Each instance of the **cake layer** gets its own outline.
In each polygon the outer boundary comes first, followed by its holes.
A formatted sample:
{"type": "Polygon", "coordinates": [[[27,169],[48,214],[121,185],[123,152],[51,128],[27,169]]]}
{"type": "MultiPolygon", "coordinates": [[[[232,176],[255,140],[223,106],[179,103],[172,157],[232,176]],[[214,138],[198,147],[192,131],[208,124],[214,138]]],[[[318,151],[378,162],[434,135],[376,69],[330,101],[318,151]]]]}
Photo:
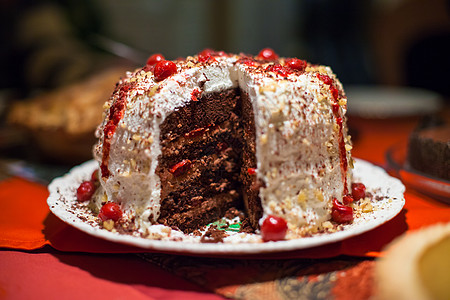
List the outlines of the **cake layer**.
{"type": "Polygon", "coordinates": [[[191,211],[207,207],[210,211],[215,213],[224,212],[233,205],[237,204],[234,200],[239,198],[240,183],[238,181],[238,176],[240,169],[241,137],[240,121],[238,116],[239,96],[237,88],[222,92],[204,95],[168,116],[161,127],[161,154],[156,172],[161,182],[161,213],[157,222],[179,228],[184,231],[194,230],[221,216],[216,214],[212,216],[197,218],[191,211]],[[192,121],[193,116],[201,117],[202,121],[197,123],[192,121]],[[233,197],[225,196],[232,190],[233,197]],[[199,107],[198,102],[205,105],[199,107]],[[220,112],[215,108],[220,107],[220,112]]]}
{"type": "Polygon", "coordinates": [[[163,200],[169,196],[175,196],[181,191],[185,191],[186,189],[190,189],[188,196],[199,196],[194,194],[196,190],[204,187],[208,190],[214,191],[216,186],[222,186],[222,190],[218,190],[215,192],[221,192],[229,186],[223,186],[221,180],[226,179],[233,184],[238,178],[237,174],[238,174],[240,166],[239,161],[231,161],[226,153],[224,153],[219,156],[215,154],[210,156],[203,157],[191,163],[188,170],[184,173],[176,176],[166,169],[158,169],[157,171],[161,181],[161,199],[163,200]]]}
{"type": "Polygon", "coordinates": [[[188,210],[183,210],[174,202],[165,202],[161,208],[161,215],[158,220],[159,223],[172,227],[175,227],[185,232],[191,232],[199,228],[199,224],[207,224],[215,221],[224,216],[228,209],[236,205],[238,198],[238,193],[229,192],[216,195],[205,199],[200,205],[192,207],[188,210]]]}
{"type": "Polygon", "coordinates": [[[237,98],[239,94],[238,89],[230,89],[225,91],[210,93],[204,93],[194,101],[189,102],[188,105],[181,107],[169,114],[160,127],[161,135],[160,139],[163,144],[166,141],[170,141],[180,136],[199,128],[206,128],[214,124],[220,124],[232,117],[229,114],[239,112],[237,98]]]}
{"type": "Polygon", "coordinates": [[[192,160],[205,156],[220,153],[229,148],[233,152],[240,153],[242,145],[240,134],[238,131],[240,130],[239,121],[236,116],[237,115],[232,114],[229,121],[226,121],[221,124],[213,126],[196,128],[190,132],[186,133],[171,141],[165,141],[161,143],[161,150],[162,154],[159,163],[160,167],[169,167],[185,159],[192,160]]]}

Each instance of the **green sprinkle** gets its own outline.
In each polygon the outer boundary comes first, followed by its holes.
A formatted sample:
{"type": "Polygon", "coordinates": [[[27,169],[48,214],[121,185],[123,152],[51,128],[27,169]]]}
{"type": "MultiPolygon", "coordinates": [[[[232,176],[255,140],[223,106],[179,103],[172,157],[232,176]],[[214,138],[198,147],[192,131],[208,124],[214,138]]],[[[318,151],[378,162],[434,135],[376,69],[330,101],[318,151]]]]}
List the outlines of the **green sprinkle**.
{"type": "Polygon", "coordinates": [[[241,224],[241,222],[230,224],[229,225],[225,219],[221,219],[210,224],[207,226],[211,226],[215,225],[217,228],[217,229],[226,231],[239,232],[241,224]]]}

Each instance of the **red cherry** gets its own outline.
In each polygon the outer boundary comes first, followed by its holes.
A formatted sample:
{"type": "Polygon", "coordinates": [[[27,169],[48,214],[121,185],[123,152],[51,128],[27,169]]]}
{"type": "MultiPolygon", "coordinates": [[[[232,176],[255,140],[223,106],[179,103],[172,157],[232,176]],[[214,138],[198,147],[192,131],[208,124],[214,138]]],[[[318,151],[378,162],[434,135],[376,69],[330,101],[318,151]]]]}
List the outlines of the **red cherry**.
{"type": "Polygon", "coordinates": [[[184,160],[174,165],[170,168],[169,167],[169,172],[173,174],[176,177],[180,176],[187,172],[190,169],[191,165],[191,161],[187,159],[184,160]]]}
{"type": "Polygon", "coordinates": [[[365,194],[366,188],[364,184],[360,183],[352,183],[352,195],[355,201],[365,198],[365,194]]]}
{"type": "Polygon", "coordinates": [[[165,60],[165,58],[162,54],[158,53],[151,55],[148,59],[146,63],[147,65],[152,66],[156,65],[159,62],[165,60]]]}
{"type": "Polygon", "coordinates": [[[283,218],[271,215],[269,215],[263,222],[261,226],[261,231],[262,237],[264,241],[276,241],[283,240],[285,237],[287,230],[287,223],[283,218]]]}
{"type": "Polygon", "coordinates": [[[269,65],[266,69],[266,71],[270,72],[274,72],[284,77],[286,77],[293,72],[287,68],[279,64],[274,64],[276,65],[269,65]]]}
{"type": "Polygon", "coordinates": [[[332,213],[331,211],[332,220],[338,223],[344,223],[351,222],[353,219],[353,209],[338,202],[336,198],[333,200],[332,213]]]}
{"type": "Polygon", "coordinates": [[[159,62],[155,65],[154,72],[154,74],[156,81],[161,81],[176,73],[177,73],[177,68],[176,64],[171,61],[164,60],[159,62]]]}
{"type": "Polygon", "coordinates": [[[77,199],[80,203],[81,202],[89,201],[92,197],[96,190],[96,186],[95,186],[94,182],[90,181],[83,181],[80,185],[77,190],[77,199]]]}
{"type": "Polygon", "coordinates": [[[91,182],[95,182],[94,183],[98,182],[99,178],[98,174],[99,172],[99,170],[97,169],[92,173],[91,178],[91,182]]]}
{"type": "Polygon", "coordinates": [[[291,59],[286,59],[285,63],[287,67],[288,67],[294,70],[304,71],[307,65],[307,62],[303,60],[301,60],[297,58],[289,58],[291,59]]]}
{"type": "Polygon", "coordinates": [[[213,56],[214,52],[212,49],[207,49],[209,48],[205,49],[198,54],[198,60],[201,62],[207,62],[209,60],[215,60],[213,56]]]}
{"type": "Polygon", "coordinates": [[[115,221],[119,220],[122,216],[123,215],[122,211],[120,207],[117,203],[111,202],[106,202],[102,207],[98,216],[102,221],[105,221],[110,219],[114,221],[115,221]]]}
{"type": "Polygon", "coordinates": [[[259,58],[265,60],[275,60],[279,58],[279,56],[275,53],[273,49],[269,48],[264,48],[266,49],[261,50],[257,56],[259,58]]]}

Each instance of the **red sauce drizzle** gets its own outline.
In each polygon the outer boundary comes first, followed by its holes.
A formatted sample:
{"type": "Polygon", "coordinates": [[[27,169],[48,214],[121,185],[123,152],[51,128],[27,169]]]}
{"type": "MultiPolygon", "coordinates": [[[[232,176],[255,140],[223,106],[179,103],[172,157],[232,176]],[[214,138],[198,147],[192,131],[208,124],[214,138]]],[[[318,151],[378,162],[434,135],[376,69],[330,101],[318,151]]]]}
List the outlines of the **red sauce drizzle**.
{"type": "Polygon", "coordinates": [[[110,172],[108,166],[110,150],[111,146],[111,142],[116,129],[119,122],[123,117],[126,104],[126,97],[129,90],[135,85],[131,83],[124,83],[117,87],[114,93],[116,95],[116,99],[110,107],[109,116],[108,120],[103,129],[104,135],[103,147],[102,160],[100,168],[102,177],[106,178],[110,176],[110,172]]]}
{"type": "Polygon", "coordinates": [[[344,195],[348,195],[347,178],[348,164],[343,133],[343,120],[340,114],[340,106],[338,100],[339,95],[339,91],[334,84],[333,79],[327,75],[318,73],[317,76],[324,84],[328,85],[331,93],[333,97],[332,109],[336,123],[339,127],[339,142],[340,162],[341,172],[343,177],[344,187],[344,195]]]}

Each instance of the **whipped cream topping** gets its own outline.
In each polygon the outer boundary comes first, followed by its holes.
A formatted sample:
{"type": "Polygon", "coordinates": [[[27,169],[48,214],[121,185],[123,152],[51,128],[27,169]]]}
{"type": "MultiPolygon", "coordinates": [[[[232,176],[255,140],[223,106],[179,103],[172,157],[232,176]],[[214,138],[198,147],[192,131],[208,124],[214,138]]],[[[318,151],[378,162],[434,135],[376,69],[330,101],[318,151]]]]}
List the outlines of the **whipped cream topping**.
{"type": "MultiPolygon", "coordinates": [[[[346,111],[346,99],[342,86],[328,67],[308,65],[305,71],[282,74],[272,71],[267,71],[267,67],[275,63],[283,65],[284,59],[273,61],[262,61],[251,58],[252,64],[245,63],[242,55],[222,55],[201,64],[197,56],[175,62],[179,72],[159,82],[155,81],[152,72],[141,69],[129,73],[119,83],[114,94],[105,106],[105,119],[96,132],[99,141],[94,150],[94,156],[102,168],[103,177],[101,183],[107,200],[118,202],[129,217],[143,233],[156,221],[160,213],[160,200],[161,182],[155,171],[158,164],[158,157],[161,153],[160,138],[160,126],[169,114],[191,102],[194,94],[212,93],[238,87],[249,96],[255,114],[257,177],[263,184],[260,194],[264,215],[272,214],[284,217],[292,231],[303,225],[318,226],[330,218],[331,202],[333,198],[341,199],[345,188],[351,181],[351,172],[342,169],[342,160],[351,162],[350,151],[351,147],[345,124],[341,129],[336,123],[336,114],[343,119],[346,111]],[[329,89],[316,75],[323,74],[333,79],[333,83],[340,93],[337,100],[329,89]],[[123,113],[112,132],[107,129],[118,109],[118,103],[123,103],[123,113]],[[340,137],[344,139],[346,146],[342,157],[339,142],[340,137]],[[333,101],[338,101],[339,111],[333,111],[333,101]]],[[[97,206],[101,205],[100,196],[97,200],[97,206]]]]}

